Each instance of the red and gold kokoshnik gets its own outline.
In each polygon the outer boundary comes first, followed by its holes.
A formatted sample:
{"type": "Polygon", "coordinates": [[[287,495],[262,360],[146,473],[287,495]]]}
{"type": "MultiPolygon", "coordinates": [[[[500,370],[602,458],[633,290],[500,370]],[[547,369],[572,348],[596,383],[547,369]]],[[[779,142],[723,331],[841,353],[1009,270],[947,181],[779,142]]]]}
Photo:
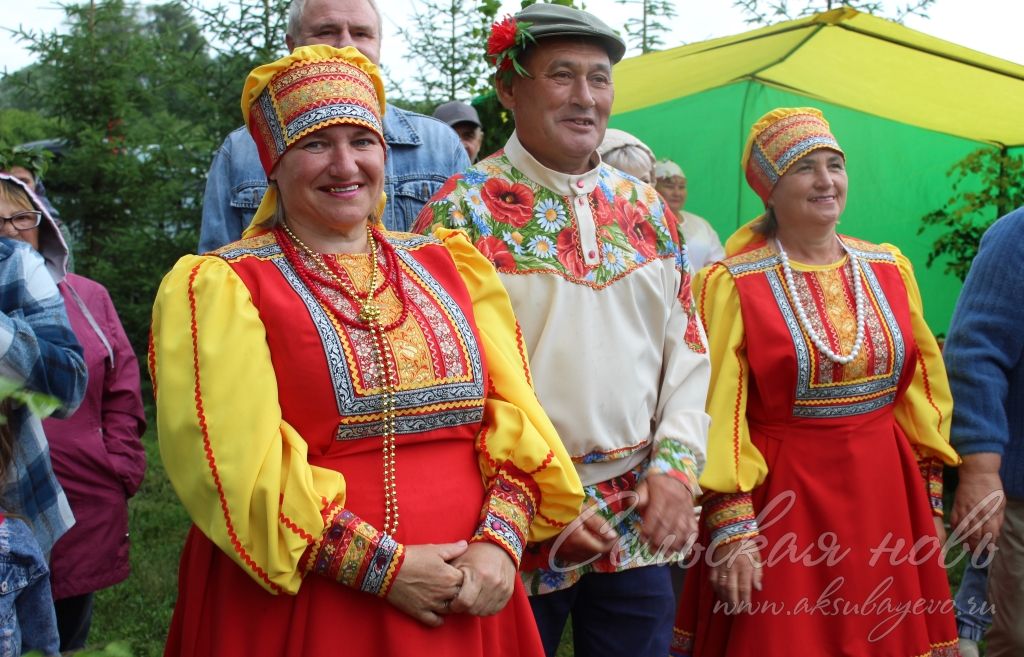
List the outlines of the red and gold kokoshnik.
{"type": "Polygon", "coordinates": [[[811,151],[824,148],[834,150],[844,155],[821,112],[814,108],[780,108],[765,114],[751,129],[741,163],[748,182],[761,199],[766,202],[778,180],[792,164],[811,151]]]}
{"type": "Polygon", "coordinates": [[[263,168],[269,175],[283,153],[302,137],[322,128],[337,124],[360,125],[376,133],[384,145],[382,118],[384,110],[384,97],[379,74],[375,66],[353,48],[336,49],[329,46],[318,45],[298,48],[286,57],[254,70],[247,81],[246,96],[249,100],[247,126],[257,146],[263,168]]]}

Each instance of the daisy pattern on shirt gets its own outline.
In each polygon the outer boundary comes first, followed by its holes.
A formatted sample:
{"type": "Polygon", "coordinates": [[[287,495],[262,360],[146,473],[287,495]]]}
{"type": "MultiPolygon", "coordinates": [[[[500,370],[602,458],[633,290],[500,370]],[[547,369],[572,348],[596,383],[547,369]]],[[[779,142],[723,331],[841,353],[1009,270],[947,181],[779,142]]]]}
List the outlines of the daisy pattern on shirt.
{"type": "Polygon", "coordinates": [[[549,259],[554,257],[556,252],[556,247],[554,242],[550,237],[539,235],[531,239],[528,245],[530,253],[540,258],[549,259]]]}
{"type": "Polygon", "coordinates": [[[551,198],[541,200],[535,208],[534,215],[537,220],[540,227],[546,231],[557,231],[563,226],[566,220],[565,210],[563,204],[551,198]]]}
{"type": "Polygon", "coordinates": [[[523,251],[522,243],[524,238],[523,238],[522,234],[517,231],[506,231],[502,233],[502,238],[515,254],[522,255],[523,251]]]}
{"type": "Polygon", "coordinates": [[[450,220],[452,225],[460,228],[466,226],[468,222],[468,220],[465,215],[461,210],[456,207],[451,211],[450,216],[450,220]]]}
{"type": "Polygon", "coordinates": [[[628,264],[625,253],[617,247],[610,244],[604,244],[602,251],[602,266],[606,269],[613,275],[620,274],[626,270],[628,264]]]}

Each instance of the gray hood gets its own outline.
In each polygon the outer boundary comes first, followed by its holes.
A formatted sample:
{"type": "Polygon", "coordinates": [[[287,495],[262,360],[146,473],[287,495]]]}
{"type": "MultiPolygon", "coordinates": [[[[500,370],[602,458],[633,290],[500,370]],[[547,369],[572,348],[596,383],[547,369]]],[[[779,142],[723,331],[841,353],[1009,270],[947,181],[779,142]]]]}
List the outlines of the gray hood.
{"type": "Polygon", "coordinates": [[[7,173],[0,173],[0,179],[11,182],[26,192],[34,208],[42,213],[42,218],[39,228],[39,251],[45,261],[48,270],[56,283],[62,282],[67,274],[67,267],[69,256],[69,249],[59,228],[46,206],[33,191],[22,181],[7,173]]]}

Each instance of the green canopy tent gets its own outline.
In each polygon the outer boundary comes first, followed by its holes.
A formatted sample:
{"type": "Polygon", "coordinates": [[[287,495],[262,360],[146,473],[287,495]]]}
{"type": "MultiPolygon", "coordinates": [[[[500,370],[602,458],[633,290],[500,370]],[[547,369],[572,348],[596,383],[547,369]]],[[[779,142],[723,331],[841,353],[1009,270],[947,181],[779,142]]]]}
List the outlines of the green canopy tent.
{"type": "Polygon", "coordinates": [[[764,113],[779,106],[814,106],[822,110],[847,154],[850,191],[840,231],[877,242],[892,242],[914,262],[930,325],[936,332],[945,332],[961,284],[955,277],[942,273],[942,262],[924,267],[931,244],[938,233],[931,229],[917,236],[921,216],[942,206],[951,196],[950,166],[983,145],[1024,153],[1024,66],[982,54],[847,7],[793,21],[625,60],[615,67],[616,98],[610,125],[631,132],[649,144],[659,156],[676,160],[687,173],[690,191],[686,208],[709,219],[724,240],[738,227],[764,210],[760,201],[747,186],[738,164],[749,127],[764,113]]]}

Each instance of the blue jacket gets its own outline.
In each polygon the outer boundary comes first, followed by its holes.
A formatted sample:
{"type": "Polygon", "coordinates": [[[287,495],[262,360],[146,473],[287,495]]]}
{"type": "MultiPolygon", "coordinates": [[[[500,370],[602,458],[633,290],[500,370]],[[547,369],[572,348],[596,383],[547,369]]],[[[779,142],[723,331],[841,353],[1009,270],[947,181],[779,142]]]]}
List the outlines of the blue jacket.
{"type": "Polygon", "coordinates": [[[59,655],[59,636],[46,563],[38,545],[24,522],[14,518],[0,519],[0,655],[17,655],[36,649],[47,655],[59,655]]]}
{"type": "Polygon", "coordinates": [[[1020,208],[995,222],[985,234],[959,297],[944,347],[944,355],[954,399],[954,410],[951,428],[951,443],[961,456],[976,453],[997,453],[1002,455],[1001,477],[1006,495],[1024,500],[1024,278],[1024,208],[1020,208]]]}
{"type": "MultiPolygon", "coordinates": [[[[386,146],[385,189],[388,199],[383,220],[386,227],[392,230],[409,231],[421,208],[448,178],[471,166],[468,157],[455,132],[447,125],[438,120],[388,105],[383,122],[386,146]]],[[[203,205],[199,252],[204,253],[239,239],[259,205],[267,186],[267,179],[262,167],[255,144],[244,126],[230,133],[214,156],[208,175],[203,205]]]]}

